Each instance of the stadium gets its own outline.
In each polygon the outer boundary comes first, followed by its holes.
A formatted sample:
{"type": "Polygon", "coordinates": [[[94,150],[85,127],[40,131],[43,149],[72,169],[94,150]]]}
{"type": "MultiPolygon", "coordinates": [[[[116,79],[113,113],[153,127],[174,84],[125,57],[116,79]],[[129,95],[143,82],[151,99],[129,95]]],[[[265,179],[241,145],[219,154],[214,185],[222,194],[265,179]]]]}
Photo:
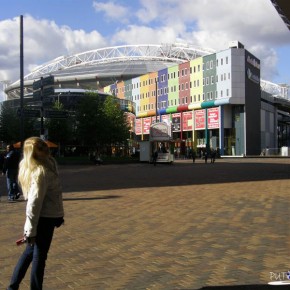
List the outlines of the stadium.
{"type": "MultiPolygon", "coordinates": [[[[44,98],[47,106],[57,99],[63,103],[69,111],[74,105],[78,98],[82,97],[86,91],[97,91],[101,94],[114,94],[119,98],[125,110],[135,113],[135,102],[132,95],[118,95],[116,90],[104,90],[112,85],[116,88],[123,84],[141,76],[151,73],[169,69],[175,66],[181,66],[189,62],[217,55],[221,53],[208,49],[202,48],[187,44],[176,43],[172,44],[147,45],[128,45],[104,48],[85,52],[69,56],[62,56],[42,65],[24,77],[24,103],[28,106],[36,106],[41,100],[33,94],[33,83],[41,78],[54,75],[54,93],[44,98]]],[[[228,155],[258,155],[265,147],[276,154],[282,146],[290,146],[289,134],[290,130],[290,97],[287,85],[275,84],[259,78],[259,89],[261,97],[259,101],[259,108],[266,104],[271,106],[270,119],[274,116],[278,129],[264,128],[264,132],[258,132],[261,139],[258,143],[253,140],[245,148],[229,150],[221,153],[228,155]],[[253,145],[255,149],[250,149],[253,145]],[[282,136],[280,131],[284,132],[282,136]]],[[[185,156],[187,147],[196,146],[202,147],[209,146],[224,147],[223,141],[221,144],[208,143],[196,144],[195,140],[194,128],[191,134],[187,134],[186,141],[181,134],[175,134],[175,146],[179,148],[179,153],[185,156]]],[[[6,87],[7,101],[14,107],[19,106],[20,92],[20,80],[6,87]]],[[[136,141],[148,140],[148,132],[136,134],[136,141]]],[[[245,50],[239,42],[235,41],[230,44],[231,49],[245,50]]],[[[142,115],[136,112],[136,120],[145,116],[143,111],[142,115]]],[[[161,114],[162,110],[158,108],[155,114],[161,114]]],[[[270,123],[267,116],[264,123],[270,123]]],[[[268,115],[268,109],[262,115],[268,115]]],[[[137,130],[134,125],[134,133],[137,130]]],[[[158,95],[158,99],[163,97],[158,95]]]]}

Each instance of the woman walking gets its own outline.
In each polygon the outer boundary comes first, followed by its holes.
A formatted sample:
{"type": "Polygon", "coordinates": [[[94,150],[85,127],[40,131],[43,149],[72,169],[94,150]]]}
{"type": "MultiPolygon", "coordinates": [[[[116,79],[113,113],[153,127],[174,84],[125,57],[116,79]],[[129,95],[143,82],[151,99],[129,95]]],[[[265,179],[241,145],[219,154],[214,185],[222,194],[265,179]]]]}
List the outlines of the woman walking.
{"type": "Polygon", "coordinates": [[[23,241],[27,245],[14,270],[8,290],[18,289],[21,282],[24,277],[29,266],[32,262],[30,285],[30,290],[38,290],[42,289],[44,272],[47,256],[51,243],[55,227],[61,226],[64,221],[63,217],[64,213],[62,196],[62,192],[59,179],[56,162],[50,155],[49,149],[45,141],[37,137],[30,137],[24,143],[23,154],[23,158],[20,163],[18,179],[25,199],[27,200],[26,211],[26,220],[24,226],[24,232],[23,241]]]}

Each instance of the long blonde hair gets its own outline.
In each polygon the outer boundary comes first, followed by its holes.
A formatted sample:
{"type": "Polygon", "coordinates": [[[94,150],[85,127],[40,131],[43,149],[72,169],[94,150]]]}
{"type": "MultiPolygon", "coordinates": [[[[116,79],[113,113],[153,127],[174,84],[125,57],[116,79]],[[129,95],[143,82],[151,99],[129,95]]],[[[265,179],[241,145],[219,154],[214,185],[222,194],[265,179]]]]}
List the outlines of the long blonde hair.
{"type": "Polygon", "coordinates": [[[28,198],[28,193],[30,186],[32,177],[35,173],[37,177],[38,176],[45,173],[45,168],[50,168],[56,171],[56,165],[54,161],[50,156],[50,152],[47,144],[41,138],[37,137],[31,137],[26,139],[24,143],[23,152],[23,158],[20,163],[19,168],[18,181],[22,189],[25,200],[28,198]]]}

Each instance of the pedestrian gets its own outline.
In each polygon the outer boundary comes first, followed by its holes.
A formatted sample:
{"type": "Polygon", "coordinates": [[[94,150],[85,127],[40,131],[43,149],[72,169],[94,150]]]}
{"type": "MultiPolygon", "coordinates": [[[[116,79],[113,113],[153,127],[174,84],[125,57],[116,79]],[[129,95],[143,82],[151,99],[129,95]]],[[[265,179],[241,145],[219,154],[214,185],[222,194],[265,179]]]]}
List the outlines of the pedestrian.
{"type": "Polygon", "coordinates": [[[20,257],[12,275],[11,282],[7,289],[10,290],[19,289],[19,286],[27,271],[28,268],[32,262],[30,281],[30,289],[38,290],[42,289],[45,266],[47,256],[51,243],[55,227],[61,226],[64,221],[63,217],[64,213],[61,187],[55,159],[51,157],[48,146],[41,138],[35,137],[30,137],[24,143],[23,154],[23,158],[20,163],[18,178],[24,197],[27,201],[26,210],[26,220],[24,226],[24,235],[22,241],[27,244],[23,253],[20,257]]]}
{"type": "Polygon", "coordinates": [[[208,153],[207,149],[205,149],[204,154],[205,163],[207,163],[208,157],[208,153]]]}
{"type": "Polygon", "coordinates": [[[20,154],[19,152],[15,150],[13,144],[8,144],[6,148],[7,153],[4,159],[3,167],[2,172],[3,175],[6,175],[7,184],[8,196],[8,201],[11,202],[15,201],[15,200],[19,199],[20,195],[17,178],[18,172],[18,168],[20,160],[20,154]]]}
{"type": "Polygon", "coordinates": [[[192,150],[192,157],[193,163],[195,163],[196,155],[196,151],[194,150],[192,150]]]}
{"type": "Polygon", "coordinates": [[[153,159],[152,157],[153,161],[153,165],[156,166],[158,156],[158,152],[156,149],[153,154],[153,159]]]}
{"type": "Polygon", "coordinates": [[[211,148],[211,153],[210,151],[211,157],[211,163],[214,163],[216,158],[216,150],[213,148],[211,148]]]}

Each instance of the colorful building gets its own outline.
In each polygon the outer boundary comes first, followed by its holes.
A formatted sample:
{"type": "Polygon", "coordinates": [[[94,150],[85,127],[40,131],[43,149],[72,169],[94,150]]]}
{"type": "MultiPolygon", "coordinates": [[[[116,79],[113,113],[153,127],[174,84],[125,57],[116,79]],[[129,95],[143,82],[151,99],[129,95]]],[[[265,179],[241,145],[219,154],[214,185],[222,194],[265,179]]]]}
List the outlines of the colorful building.
{"type": "Polygon", "coordinates": [[[186,155],[189,149],[204,150],[211,148],[218,149],[222,155],[258,155],[261,151],[261,125],[260,121],[261,101],[260,76],[260,60],[250,53],[238,42],[233,42],[228,49],[201,57],[154,72],[145,74],[139,77],[119,82],[104,88],[104,93],[110,93],[120,98],[125,98],[134,102],[136,106],[136,117],[134,129],[137,141],[148,140],[150,125],[155,122],[164,121],[171,124],[173,138],[176,152],[182,155],[186,155]]]}

